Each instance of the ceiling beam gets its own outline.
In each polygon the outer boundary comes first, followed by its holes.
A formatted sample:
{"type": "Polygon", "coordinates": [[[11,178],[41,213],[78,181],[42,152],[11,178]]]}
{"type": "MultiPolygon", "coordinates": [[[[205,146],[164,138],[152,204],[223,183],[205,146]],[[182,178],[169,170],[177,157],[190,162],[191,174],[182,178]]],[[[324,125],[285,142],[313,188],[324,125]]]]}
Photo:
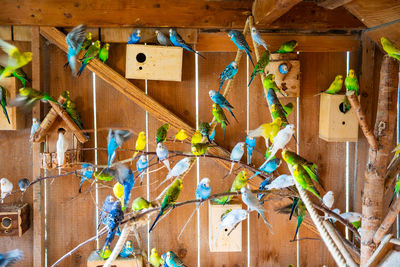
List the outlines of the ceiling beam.
{"type": "Polygon", "coordinates": [[[320,6],[327,9],[335,9],[346,4],[354,0],[317,0],[316,2],[318,6],[320,6]]]}
{"type": "Polygon", "coordinates": [[[283,15],[288,11],[295,5],[302,0],[255,0],[252,9],[252,13],[254,17],[254,21],[257,26],[259,24],[264,25],[269,25],[283,15]]]}
{"type": "Polygon", "coordinates": [[[365,33],[367,36],[378,44],[378,46],[382,47],[380,41],[381,37],[385,37],[389,39],[391,41],[398,47],[400,47],[400,20],[395,22],[386,24],[383,26],[377,27],[370,29],[366,30],[365,33]]]}

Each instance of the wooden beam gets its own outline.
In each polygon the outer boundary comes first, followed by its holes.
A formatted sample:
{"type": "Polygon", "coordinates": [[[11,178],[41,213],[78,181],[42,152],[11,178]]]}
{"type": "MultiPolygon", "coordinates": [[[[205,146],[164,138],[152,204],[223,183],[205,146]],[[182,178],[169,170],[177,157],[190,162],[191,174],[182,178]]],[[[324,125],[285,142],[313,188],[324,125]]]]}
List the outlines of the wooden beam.
{"type": "Polygon", "coordinates": [[[349,3],[354,0],[317,0],[316,2],[318,6],[320,6],[327,9],[335,9],[339,7],[349,3]]]}
{"type": "MultiPolygon", "coordinates": [[[[44,197],[42,194],[44,191],[44,185],[41,181],[33,185],[33,251],[32,249],[33,257],[33,267],[40,267],[44,266],[45,260],[45,255],[44,234],[45,230],[44,219],[44,197]]],[[[33,55],[32,62],[32,87],[40,90],[43,85],[42,83],[41,68],[41,55],[42,39],[39,31],[39,27],[32,27],[32,51],[33,55]]],[[[32,162],[33,169],[32,174],[34,179],[41,175],[41,168],[40,149],[41,145],[38,143],[32,143],[32,162]]],[[[32,112],[32,116],[40,119],[40,104],[34,106],[32,112]]]]}
{"type": "Polygon", "coordinates": [[[244,23],[251,10],[253,0],[233,1],[220,1],[188,0],[183,2],[179,0],[149,0],[145,1],[141,0],[125,0],[103,1],[94,0],[78,1],[44,0],[37,1],[23,0],[16,2],[13,0],[4,0],[1,5],[5,8],[0,9],[0,25],[33,25],[38,26],[73,27],[82,23],[90,27],[173,27],[196,28],[240,28],[244,26],[244,23]]]}
{"type": "MultiPolygon", "coordinates": [[[[174,128],[178,130],[183,129],[187,132],[189,136],[193,135],[195,131],[193,127],[188,124],[176,115],[155,100],[151,97],[145,94],[143,90],[137,87],[107,65],[102,63],[100,60],[95,59],[86,67],[107,83],[123,94],[129,99],[145,110],[147,110],[150,114],[163,123],[169,123],[174,128]]],[[[44,37],[64,51],[67,52],[68,48],[65,39],[65,35],[55,28],[53,27],[41,27],[40,32],[44,37]]],[[[214,155],[225,157],[229,156],[230,153],[221,147],[210,147],[209,152],[214,155]]]]}
{"type": "Polygon", "coordinates": [[[380,39],[384,36],[394,43],[397,47],[400,47],[400,19],[399,21],[392,23],[387,24],[384,26],[366,30],[365,33],[368,37],[374,41],[381,47],[380,39]]]}
{"type": "Polygon", "coordinates": [[[373,27],[387,23],[393,21],[400,19],[400,1],[386,0],[353,0],[353,1],[343,6],[361,21],[368,27],[373,27]]]}
{"type": "MultiPolygon", "coordinates": [[[[358,35],[318,35],[296,34],[287,34],[263,33],[262,36],[270,46],[270,50],[274,51],[278,49],[283,42],[296,39],[299,44],[295,51],[306,52],[339,52],[350,51],[352,52],[360,50],[360,41],[358,35]]],[[[196,50],[202,52],[236,52],[237,48],[227,35],[227,33],[217,32],[219,33],[212,33],[200,32],[198,38],[198,42],[196,45],[196,50]]],[[[249,35],[246,42],[251,43],[251,37],[249,35]]]]}
{"type": "Polygon", "coordinates": [[[268,0],[255,0],[252,9],[252,13],[254,17],[254,21],[256,25],[260,24],[265,25],[269,25],[283,15],[302,0],[274,0],[276,1],[268,0]]]}

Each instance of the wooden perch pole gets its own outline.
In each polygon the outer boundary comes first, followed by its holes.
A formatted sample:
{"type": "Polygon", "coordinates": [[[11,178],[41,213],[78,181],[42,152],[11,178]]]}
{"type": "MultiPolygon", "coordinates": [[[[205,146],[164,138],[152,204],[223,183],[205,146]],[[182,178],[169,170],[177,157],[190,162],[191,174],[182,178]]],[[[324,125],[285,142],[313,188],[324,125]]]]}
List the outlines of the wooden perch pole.
{"type": "Polygon", "coordinates": [[[384,191],[384,179],[388,162],[388,157],[390,153],[393,139],[393,134],[396,122],[396,108],[395,93],[397,88],[398,66],[396,60],[386,55],[383,59],[381,67],[377,115],[374,130],[374,134],[378,142],[378,150],[374,150],[370,146],[368,162],[365,173],[364,193],[362,203],[362,225],[363,233],[361,237],[361,265],[365,265],[374,252],[376,245],[373,240],[375,232],[378,228],[382,218],[383,199],[384,191]]]}
{"type": "Polygon", "coordinates": [[[388,213],[384,219],[381,225],[380,225],[373,238],[373,242],[376,244],[380,244],[379,243],[385,235],[390,229],[400,211],[400,198],[397,198],[390,207],[388,213]]]}

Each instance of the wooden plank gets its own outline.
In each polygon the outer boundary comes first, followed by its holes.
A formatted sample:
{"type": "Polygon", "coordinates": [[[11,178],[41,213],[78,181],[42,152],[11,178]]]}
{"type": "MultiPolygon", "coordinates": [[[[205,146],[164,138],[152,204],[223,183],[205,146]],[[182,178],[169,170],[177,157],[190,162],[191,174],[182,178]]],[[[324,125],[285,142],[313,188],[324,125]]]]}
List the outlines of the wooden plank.
{"type": "Polygon", "coordinates": [[[378,1],[374,0],[353,0],[353,1],[343,6],[348,10],[368,27],[374,27],[386,23],[400,19],[400,2],[391,0],[382,0],[378,1]]]}
{"type": "Polygon", "coordinates": [[[390,241],[393,235],[389,234],[382,239],[382,241],[371,257],[368,261],[366,265],[367,266],[374,267],[379,265],[382,264],[381,260],[384,259],[387,254],[392,250],[394,246],[390,241]]]}
{"type": "Polygon", "coordinates": [[[22,25],[51,26],[62,27],[66,26],[73,27],[82,23],[92,27],[174,27],[197,28],[229,28],[233,27],[238,28],[243,27],[247,17],[251,13],[252,0],[236,1],[222,1],[188,0],[183,3],[178,0],[145,1],[137,0],[132,1],[128,0],[117,0],[112,2],[91,0],[82,2],[73,2],[69,1],[65,2],[57,0],[43,0],[35,3],[25,0],[19,1],[17,5],[13,0],[7,0],[2,2],[3,6],[8,6],[0,11],[0,24],[7,25],[22,25]]]}
{"type": "Polygon", "coordinates": [[[0,38],[6,41],[8,41],[12,40],[12,33],[11,26],[0,26],[0,38]]]}
{"type": "MultiPolygon", "coordinates": [[[[263,33],[262,36],[270,46],[270,50],[274,51],[278,49],[282,43],[294,39],[298,41],[298,46],[295,51],[306,52],[334,52],[355,51],[359,51],[359,37],[355,35],[316,35],[294,34],[283,34],[263,33]]],[[[210,33],[200,32],[198,42],[196,45],[196,50],[202,52],[232,52],[237,51],[237,48],[227,35],[227,33],[210,33]]],[[[250,43],[252,38],[248,34],[247,38],[247,42],[250,43]]]]}
{"type": "Polygon", "coordinates": [[[305,2],[303,1],[290,9],[290,10],[268,26],[268,28],[283,29],[299,29],[322,30],[328,30],[332,29],[336,30],[345,29],[362,29],[366,27],[361,21],[343,7],[339,7],[333,10],[326,9],[317,5],[315,2],[305,2]]]}
{"type": "Polygon", "coordinates": [[[378,46],[382,47],[380,41],[381,37],[386,37],[398,47],[400,46],[400,21],[393,23],[380,27],[365,31],[366,36],[367,36],[378,44],[378,46]]]}
{"type": "Polygon", "coordinates": [[[317,5],[318,5],[327,9],[336,9],[336,8],[344,5],[354,0],[318,0],[316,1],[317,5]]]}
{"type": "Polygon", "coordinates": [[[16,41],[26,41],[30,42],[32,39],[32,27],[30,26],[13,26],[13,39],[16,41]]]}
{"type": "MultiPolygon", "coordinates": [[[[132,27],[128,28],[101,28],[101,39],[103,42],[120,43],[127,43],[129,36],[135,28],[132,27]]],[[[169,34],[169,28],[137,28],[141,30],[141,36],[140,43],[157,43],[155,31],[158,30],[164,33],[168,38],[169,34]]],[[[181,28],[176,30],[180,36],[181,36],[186,43],[191,44],[197,43],[198,33],[198,29],[191,29],[181,28]]]]}
{"type": "Polygon", "coordinates": [[[302,0],[280,0],[276,1],[262,0],[255,0],[252,9],[252,13],[254,17],[254,21],[256,25],[258,24],[269,25],[290,10],[294,6],[302,0]]]}

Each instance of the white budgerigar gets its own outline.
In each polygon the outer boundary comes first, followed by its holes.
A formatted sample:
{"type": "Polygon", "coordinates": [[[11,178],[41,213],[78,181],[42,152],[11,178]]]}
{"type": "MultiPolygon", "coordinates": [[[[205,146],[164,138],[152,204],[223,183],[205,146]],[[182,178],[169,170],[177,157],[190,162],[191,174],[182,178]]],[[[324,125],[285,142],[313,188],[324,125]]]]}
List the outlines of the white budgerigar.
{"type": "Polygon", "coordinates": [[[64,137],[64,133],[63,131],[59,131],[58,134],[58,139],[56,145],[57,163],[59,171],[59,174],[61,174],[61,169],[64,163],[65,156],[65,152],[66,152],[68,148],[68,144],[65,139],[64,137]]]}
{"type": "Polygon", "coordinates": [[[40,121],[36,118],[32,118],[32,123],[30,135],[30,139],[32,142],[32,139],[35,133],[39,127],[40,125],[40,121]]]}
{"type": "MultiPolygon", "coordinates": [[[[238,142],[232,150],[230,157],[231,160],[234,161],[240,161],[244,153],[245,142],[238,142]]],[[[233,167],[235,163],[233,162],[232,161],[230,171],[229,173],[231,174],[233,169],[233,167]]]]}
{"type": "Polygon", "coordinates": [[[346,213],[341,213],[340,216],[345,219],[349,221],[351,223],[353,223],[361,220],[362,216],[360,213],[356,212],[344,212],[346,213]]]}
{"type": "Polygon", "coordinates": [[[255,27],[252,27],[251,30],[251,34],[252,38],[258,45],[262,45],[265,49],[266,50],[268,50],[268,46],[265,41],[262,37],[258,31],[255,27]]]}
{"type": "Polygon", "coordinates": [[[183,174],[187,171],[191,164],[195,159],[195,158],[186,157],[179,161],[171,170],[168,174],[166,178],[161,182],[157,188],[159,187],[167,181],[174,177],[177,177],[183,174]]]}
{"type": "Polygon", "coordinates": [[[332,191],[328,191],[323,197],[323,203],[327,208],[331,209],[333,207],[334,201],[334,192],[332,191]]]}
{"type": "Polygon", "coordinates": [[[286,128],[281,129],[275,137],[271,147],[269,151],[270,152],[270,156],[268,157],[267,161],[271,160],[275,155],[279,149],[282,149],[288,144],[292,137],[294,133],[294,128],[295,128],[293,124],[289,124],[284,127],[286,128]]]}
{"type": "Polygon", "coordinates": [[[1,197],[2,202],[3,200],[6,196],[12,192],[13,188],[13,184],[6,178],[2,178],[0,181],[1,197]]]}
{"type": "Polygon", "coordinates": [[[264,208],[255,195],[246,187],[242,187],[241,189],[242,197],[242,201],[248,206],[248,210],[253,211],[253,210],[258,212],[263,219],[267,226],[272,230],[272,227],[267,220],[264,214],[265,209],[264,208]]]}
{"type": "Polygon", "coordinates": [[[166,167],[167,167],[169,171],[171,171],[170,166],[170,164],[168,159],[169,153],[167,147],[162,144],[161,142],[157,144],[156,152],[157,156],[159,159],[159,161],[163,162],[166,167]]]}
{"type": "Polygon", "coordinates": [[[294,181],[293,176],[284,174],[279,176],[275,179],[268,185],[264,188],[267,190],[276,189],[280,189],[292,186],[295,184],[294,181]]]}
{"type": "Polygon", "coordinates": [[[247,216],[248,212],[246,210],[242,209],[236,209],[231,211],[222,217],[222,220],[219,226],[218,232],[213,242],[214,243],[217,241],[218,237],[223,229],[234,227],[240,223],[242,221],[247,218],[247,216]]]}

